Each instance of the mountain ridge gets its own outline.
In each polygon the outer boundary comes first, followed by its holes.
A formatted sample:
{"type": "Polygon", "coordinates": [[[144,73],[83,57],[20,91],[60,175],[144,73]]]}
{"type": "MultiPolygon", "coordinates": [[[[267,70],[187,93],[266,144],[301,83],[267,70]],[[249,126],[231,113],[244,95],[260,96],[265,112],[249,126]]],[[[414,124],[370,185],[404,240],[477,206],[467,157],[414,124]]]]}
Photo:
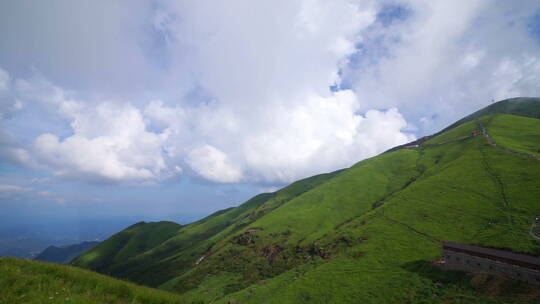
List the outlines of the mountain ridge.
{"type": "MultiPolygon", "coordinates": [[[[533,218],[540,213],[540,204],[535,199],[540,196],[540,162],[523,154],[536,155],[540,144],[540,98],[529,98],[526,102],[502,101],[470,115],[408,149],[396,149],[362,161],[346,169],[301,180],[273,193],[259,195],[238,207],[215,213],[200,221],[180,228],[176,234],[155,247],[134,256],[127,256],[119,263],[108,265],[106,273],[140,283],[182,293],[186,300],[225,303],[230,300],[276,303],[329,302],[339,303],[361,298],[367,303],[419,301],[428,292],[436,292],[439,302],[451,301],[459,294],[465,294],[477,303],[507,303],[510,299],[501,294],[493,300],[474,289],[467,276],[442,273],[430,268],[429,261],[440,256],[440,241],[448,240],[512,250],[537,255],[540,251],[540,243],[528,234],[533,218]],[[495,112],[528,113],[519,116],[495,112]],[[438,285],[437,280],[445,280],[444,286],[438,285]],[[373,288],[384,292],[372,294],[373,288]]],[[[77,266],[91,268],[84,264],[75,262],[77,266]]]]}
{"type": "Polygon", "coordinates": [[[540,97],[515,97],[498,101],[470,114],[437,132],[431,135],[424,136],[418,139],[392,148],[385,151],[384,153],[390,152],[410,146],[414,145],[418,145],[428,140],[462,124],[470,121],[483,115],[494,114],[509,114],[533,118],[540,118],[540,97]]]}

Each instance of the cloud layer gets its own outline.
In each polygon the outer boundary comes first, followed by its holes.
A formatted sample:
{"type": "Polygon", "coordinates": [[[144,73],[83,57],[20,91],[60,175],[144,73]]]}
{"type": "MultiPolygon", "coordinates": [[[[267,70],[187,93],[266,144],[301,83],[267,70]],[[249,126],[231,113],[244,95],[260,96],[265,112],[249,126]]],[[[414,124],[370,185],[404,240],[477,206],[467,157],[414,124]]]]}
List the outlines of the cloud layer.
{"type": "Polygon", "coordinates": [[[0,49],[0,134],[2,159],[47,171],[59,177],[101,183],[154,183],[181,176],[189,176],[219,183],[281,184],[303,177],[349,166],[360,160],[438,129],[495,99],[524,95],[540,95],[540,41],[527,26],[540,7],[536,1],[525,1],[518,6],[502,1],[475,0],[464,3],[443,1],[395,0],[381,1],[359,0],[326,1],[310,0],[256,2],[246,1],[156,1],[149,5],[121,1],[108,4],[105,16],[95,5],[78,6],[69,1],[28,14],[25,0],[0,10],[0,33],[6,42],[0,49]],[[17,127],[27,123],[37,126],[24,134],[17,127]],[[94,28],[92,21],[97,15],[104,23],[94,28]],[[35,52],[31,46],[38,40],[44,46],[35,52]],[[40,30],[46,23],[50,31],[40,35],[40,30]],[[40,122],[32,122],[29,118],[39,117],[40,122]]]}
{"type": "Polygon", "coordinates": [[[401,132],[408,125],[395,108],[385,111],[371,110],[362,115],[358,113],[360,104],[354,92],[347,90],[329,92],[327,97],[308,95],[303,101],[293,100],[289,103],[266,103],[252,106],[253,116],[222,103],[192,106],[169,106],[160,101],[152,101],[141,110],[130,104],[111,101],[90,102],[73,99],[70,93],[40,78],[26,80],[16,80],[12,94],[17,96],[27,104],[41,105],[69,124],[70,132],[63,137],[50,133],[39,134],[23,151],[32,158],[27,165],[51,170],[57,177],[76,178],[94,182],[106,181],[115,182],[149,182],[162,180],[188,172],[213,182],[231,183],[240,182],[275,183],[289,182],[304,176],[347,166],[360,159],[371,156],[392,146],[414,139],[413,135],[401,132]]]}

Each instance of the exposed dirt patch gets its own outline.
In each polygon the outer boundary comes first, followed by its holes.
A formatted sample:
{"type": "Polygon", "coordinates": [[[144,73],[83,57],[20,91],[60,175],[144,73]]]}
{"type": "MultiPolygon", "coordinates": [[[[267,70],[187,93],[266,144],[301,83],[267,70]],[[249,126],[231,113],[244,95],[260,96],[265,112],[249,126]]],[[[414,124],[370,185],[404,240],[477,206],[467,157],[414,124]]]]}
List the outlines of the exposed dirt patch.
{"type": "Polygon", "coordinates": [[[262,255],[268,260],[269,264],[272,264],[277,261],[277,260],[280,256],[284,248],[278,244],[272,244],[262,249],[262,255]]]}
{"type": "Polygon", "coordinates": [[[232,238],[231,242],[235,244],[245,246],[255,244],[255,241],[257,237],[255,233],[260,229],[252,228],[240,235],[238,235],[232,238]]]}

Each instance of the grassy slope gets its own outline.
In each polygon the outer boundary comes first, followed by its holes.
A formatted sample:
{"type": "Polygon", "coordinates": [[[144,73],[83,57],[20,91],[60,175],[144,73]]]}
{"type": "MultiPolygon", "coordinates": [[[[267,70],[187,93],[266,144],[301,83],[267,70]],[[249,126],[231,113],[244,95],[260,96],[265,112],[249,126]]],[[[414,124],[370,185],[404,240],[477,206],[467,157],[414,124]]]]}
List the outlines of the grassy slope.
{"type": "Polygon", "coordinates": [[[470,121],[462,124],[456,127],[438,135],[438,136],[431,138],[424,143],[422,147],[427,147],[432,145],[436,145],[448,143],[454,141],[458,141],[463,139],[471,135],[471,132],[475,131],[479,131],[481,130],[478,125],[477,121],[470,121]]]}
{"type": "Polygon", "coordinates": [[[123,261],[131,256],[133,256],[155,247],[171,237],[182,227],[176,223],[163,221],[163,222],[146,223],[142,222],[135,224],[109,238],[81,256],[74,259],[71,264],[84,268],[90,269],[105,273],[110,273],[110,265],[123,261]]]}
{"type": "MultiPolygon", "coordinates": [[[[468,122],[474,121],[482,116],[497,114],[507,114],[540,119],[540,98],[534,97],[519,97],[517,98],[513,98],[502,100],[492,104],[461,119],[432,136],[434,137],[438,137],[468,122]]],[[[412,144],[419,144],[424,140],[423,138],[413,142],[391,148],[384,153],[395,151],[401,149],[406,146],[412,144]]],[[[474,126],[473,122],[470,126],[474,126]]],[[[444,139],[438,139],[442,141],[444,139]]]]}
{"type": "Polygon", "coordinates": [[[486,107],[467,116],[446,128],[439,133],[445,132],[453,128],[466,122],[473,121],[483,116],[497,114],[508,114],[525,117],[536,118],[540,118],[540,98],[534,97],[520,97],[516,98],[512,98],[496,102],[486,107]]]}
{"type": "MultiPolygon", "coordinates": [[[[213,300],[236,290],[241,290],[220,300],[237,299],[241,302],[290,303],[346,303],[360,299],[367,303],[413,302],[420,301],[448,303],[508,303],[521,300],[525,302],[539,300],[538,295],[522,284],[510,284],[499,297],[491,298],[473,289],[469,283],[470,278],[459,274],[442,274],[425,263],[440,256],[440,240],[448,240],[511,249],[532,254],[540,254],[540,243],[529,236],[528,231],[535,215],[540,214],[540,161],[511,154],[488,145],[484,136],[462,138],[478,127],[472,122],[448,134],[442,134],[444,140],[436,140],[417,150],[400,150],[361,162],[324,184],[300,196],[256,221],[234,236],[242,235],[247,228],[257,228],[253,244],[238,244],[233,236],[218,243],[211,256],[185,274],[165,284],[164,288],[185,292],[186,299],[213,300]],[[327,260],[321,251],[329,253],[331,258],[327,260]],[[425,297],[436,293],[436,298],[425,297]]],[[[526,147],[540,147],[539,134],[540,120],[506,115],[496,115],[481,119],[499,145],[509,149],[519,149],[519,140],[508,146],[504,139],[527,134],[526,147]]]]}
{"type": "Polygon", "coordinates": [[[540,125],[534,123],[534,120],[531,118],[516,116],[499,115],[494,117],[490,124],[490,128],[493,134],[493,138],[496,143],[511,150],[521,153],[529,154],[540,158],[540,147],[538,144],[540,141],[540,125]],[[511,125],[512,127],[508,129],[507,125],[511,125]],[[519,130],[519,132],[515,132],[515,130],[519,130]]]}
{"type": "Polygon", "coordinates": [[[115,279],[89,271],[68,266],[13,258],[0,258],[0,303],[134,303],[164,303],[182,303],[180,296],[176,294],[137,285],[115,279]]]}
{"type": "MultiPolygon", "coordinates": [[[[538,299],[535,293],[522,284],[500,284],[492,288],[490,281],[482,285],[490,290],[490,296],[471,288],[470,277],[460,273],[442,273],[425,262],[440,256],[440,240],[450,240],[511,249],[534,254],[540,254],[540,243],[529,236],[528,232],[534,216],[540,213],[540,185],[540,161],[508,152],[535,154],[540,146],[539,120],[507,115],[481,116],[472,114],[457,127],[440,133],[417,149],[390,152],[361,162],[347,170],[302,180],[275,193],[256,197],[240,207],[229,209],[182,228],[177,234],[159,246],[128,259],[126,263],[114,264],[112,273],[141,283],[181,292],[186,300],[218,301],[225,302],[232,297],[242,302],[328,303],[353,302],[361,299],[366,303],[400,302],[451,303],[489,303],[530,302],[538,299]],[[469,137],[471,130],[480,130],[479,121],[484,124],[495,142],[505,149],[498,149],[489,144],[484,136],[469,137]],[[504,294],[491,298],[494,289],[504,294]],[[204,256],[200,265],[194,262],[204,256]]],[[[521,109],[503,100],[482,113],[494,113],[498,111],[525,112],[521,109]]],[[[540,115],[540,101],[528,99],[519,101],[520,106],[526,105],[528,116],[540,115]]]]}
{"type": "MultiPolygon", "coordinates": [[[[231,238],[224,239],[212,248],[213,254],[198,266],[193,268],[182,276],[167,283],[163,287],[170,290],[186,291],[202,282],[204,286],[229,292],[237,290],[257,281],[277,275],[299,264],[303,259],[307,258],[307,254],[296,254],[293,247],[297,245],[308,247],[324,233],[334,230],[338,225],[361,215],[370,210],[373,203],[384,200],[387,193],[396,191],[411,181],[416,174],[414,151],[401,151],[398,155],[403,155],[407,162],[401,162],[402,159],[390,154],[365,161],[331,179],[320,186],[297,197],[289,203],[278,208],[251,224],[249,228],[262,229],[256,233],[257,243],[251,246],[242,246],[231,242],[231,238]],[[261,254],[263,248],[276,243],[285,248],[287,259],[279,257],[271,263],[261,254]],[[235,280],[222,280],[211,285],[203,282],[210,275],[226,276],[232,274],[235,280]],[[336,209],[334,197],[339,199],[340,206],[336,209]],[[412,164],[411,168],[407,168],[407,164],[412,164]],[[370,189],[364,192],[360,189],[370,189]]],[[[194,293],[193,299],[209,300],[207,290],[194,293]]],[[[248,228],[245,228],[234,235],[242,234],[248,228]]]]}
{"type": "MultiPolygon", "coordinates": [[[[159,245],[144,252],[138,252],[130,256],[126,256],[123,261],[114,261],[105,269],[96,268],[93,264],[74,262],[75,265],[111,274],[117,277],[130,279],[135,282],[152,286],[157,286],[181,274],[193,266],[197,259],[208,253],[208,249],[215,245],[218,241],[237,231],[276,208],[285,204],[292,199],[320,185],[335,176],[339,175],[341,171],[318,175],[298,181],[274,193],[264,193],[256,196],[240,206],[220,211],[194,223],[184,226],[175,234],[159,245]]],[[[110,238],[102,243],[108,247],[116,247],[118,242],[116,239],[110,238]]],[[[81,256],[78,260],[93,259],[97,258],[90,252],[81,256]]],[[[103,255],[99,255],[99,259],[103,259],[103,255]]]]}

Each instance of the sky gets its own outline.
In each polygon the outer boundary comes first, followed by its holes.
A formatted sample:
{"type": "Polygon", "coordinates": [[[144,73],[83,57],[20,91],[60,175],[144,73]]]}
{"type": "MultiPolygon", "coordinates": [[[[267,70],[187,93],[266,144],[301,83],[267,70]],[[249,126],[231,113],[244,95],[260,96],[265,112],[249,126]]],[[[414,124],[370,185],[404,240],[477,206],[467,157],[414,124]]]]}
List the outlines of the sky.
{"type": "Polygon", "coordinates": [[[239,204],[256,194],[276,190],[293,181],[313,175],[344,168],[396,146],[437,131],[464,116],[497,100],[520,96],[540,96],[540,2],[536,0],[507,1],[503,0],[432,1],[424,0],[341,0],[123,1],[22,0],[0,2],[0,216],[6,218],[99,218],[125,216],[185,221],[239,204]]]}

